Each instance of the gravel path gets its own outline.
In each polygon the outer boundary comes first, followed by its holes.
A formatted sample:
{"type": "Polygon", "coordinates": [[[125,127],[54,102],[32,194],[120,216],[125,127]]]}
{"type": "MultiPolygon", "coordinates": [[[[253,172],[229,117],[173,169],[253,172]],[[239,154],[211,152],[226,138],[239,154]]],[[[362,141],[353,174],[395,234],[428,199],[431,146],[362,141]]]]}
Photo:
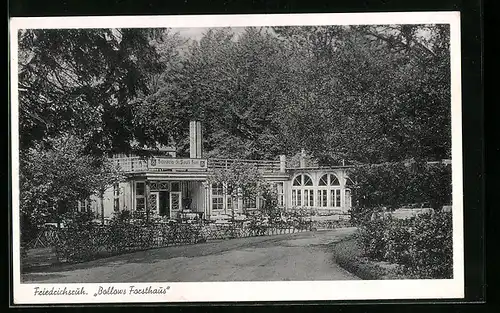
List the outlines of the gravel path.
{"type": "Polygon", "coordinates": [[[78,264],[55,267],[43,271],[22,274],[22,282],[51,283],[108,283],[131,282],[177,282],[236,281],[336,280],[360,279],[339,267],[333,260],[332,255],[333,243],[354,232],[354,227],[334,230],[261,237],[244,238],[177,247],[171,247],[138,252],[78,264]]]}

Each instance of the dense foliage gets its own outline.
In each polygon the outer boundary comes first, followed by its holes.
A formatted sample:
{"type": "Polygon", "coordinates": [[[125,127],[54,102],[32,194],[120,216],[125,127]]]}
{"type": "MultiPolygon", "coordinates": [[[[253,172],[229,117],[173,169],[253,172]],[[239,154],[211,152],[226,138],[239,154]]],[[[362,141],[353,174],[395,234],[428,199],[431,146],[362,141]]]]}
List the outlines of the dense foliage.
{"type": "Polygon", "coordinates": [[[226,168],[213,170],[207,180],[209,184],[222,184],[227,195],[231,196],[234,204],[232,208],[234,209],[231,213],[234,217],[234,211],[241,211],[241,208],[235,206],[239,206],[242,200],[259,197],[263,203],[261,210],[263,212],[274,217],[277,213],[277,196],[274,186],[272,185],[264,179],[261,172],[256,167],[251,164],[246,163],[240,162],[233,162],[226,168]]]}
{"type": "Polygon", "coordinates": [[[22,227],[22,238],[28,240],[33,237],[40,226],[48,222],[60,222],[65,213],[75,211],[77,207],[77,201],[84,201],[92,195],[98,195],[102,189],[108,187],[114,182],[119,181],[122,177],[118,169],[106,159],[94,157],[83,152],[85,148],[83,142],[75,136],[68,135],[49,140],[45,143],[49,148],[38,145],[21,151],[19,180],[20,186],[20,208],[22,227]]]}
{"type": "Polygon", "coordinates": [[[148,138],[144,134],[146,125],[141,125],[141,121],[137,120],[131,101],[141,94],[149,92],[148,84],[150,76],[163,68],[153,40],[159,36],[159,32],[154,30],[134,29],[29,29],[19,31],[19,81],[20,135],[21,150],[43,141],[48,138],[57,137],[68,132],[76,133],[85,143],[86,151],[95,154],[102,154],[111,151],[128,151],[135,140],[143,145],[148,138]]]}
{"type": "Polygon", "coordinates": [[[220,240],[234,238],[282,234],[310,230],[310,222],[303,219],[288,219],[279,224],[271,225],[265,222],[261,215],[251,218],[247,224],[236,222],[229,225],[220,225],[213,223],[153,223],[140,220],[132,219],[128,211],[122,211],[114,216],[109,225],[101,225],[93,221],[93,215],[88,213],[69,213],[64,216],[65,227],[60,229],[54,229],[59,238],[56,242],[56,251],[58,260],[62,262],[82,262],[105,256],[141,250],[177,245],[195,244],[209,240],[220,240]]]}
{"type": "Polygon", "coordinates": [[[56,245],[56,252],[60,261],[87,261],[97,254],[103,243],[105,229],[94,224],[93,221],[94,215],[88,211],[83,213],[68,213],[63,216],[65,222],[65,226],[64,230],[59,230],[58,235],[59,239],[56,245]]]}
{"type": "Polygon", "coordinates": [[[189,119],[201,120],[204,128],[204,150],[207,156],[260,159],[273,158],[280,154],[292,156],[305,147],[321,164],[338,164],[342,160],[352,163],[375,163],[404,160],[413,157],[424,159],[441,159],[450,157],[450,109],[449,26],[433,25],[343,26],[302,27],[249,27],[236,33],[230,28],[208,29],[199,40],[185,40],[172,29],[160,29],[28,30],[20,32],[20,71],[21,141],[23,147],[71,129],[77,129],[80,136],[85,139],[91,152],[127,151],[136,146],[174,143],[179,149],[179,155],[187,154],[187,135],[189,119]]]}
{"type": "MultiPolygon", "coordinates": [[[[420,160],[437,160],[451,157],[449,25],[432,25],[340,26],[303,27],[248,27],[236,33],[230,28],[208,29],[199,40],[186,40],[172,29],[32,29],[19,31],[19,79],[20,183],[22,220],[27,230],[69,210],[76,200],[86,199],[91,194],[99,194],[117,180],[116,173],[105,161],[106,155],[116,152],[131,152],[141,148],[172,144],[177,147],[179,156],[188,155],[188,122],[194,119],[202,121],[204,136],[204,157],[267,159],[283,154],[290,158],[303,149],[321,165],[397,162],[413,158],[420,160]],[[75,139],[66,145],[68,136],[75,139]]],[[[450,190],[448,170],[437,167],[409,172],[403,166],[386,170],[369,167],[359,169],[356,209],[378,206],[396,207],[402,203],[421,201],[436,207],[448,201],[450,190]]],[[[259,184],[256,174],[240,165],[220,175],[231,186],[252,194],[259,184]]],[[[275,219],[278,215],[270,188],[260,192],[268,199],[264,211],[275,219]]]]}
{"type": "Polygon", "coordinates": [[[421,162],[402,163],[395,163],[364,166],[355,168],[350,175],[355,181],[353,187],[353,203],[352,214],[355,219],[365,216],[370,216],[372,212],[385,208],[390,210],[411,204],[420,204],[438,210],[443,206],[451,203],[451,193],[452,189],[451,176],[451,166],[444,164],[428,164],[421,162]]]}
{"type": "Polygon", "coordinates": [[[453,259],[452,214],[445,212],[438,212],[434,214],[424,214],[404,220],[388,218],[371,221],[365,221],[359,229],[357,238],[364,250],[364,255],[373,260],[390,262],[398,264],[402,273],[407,276],[417,278],[425,278],[444,279],[453,277],[453,259]]]}

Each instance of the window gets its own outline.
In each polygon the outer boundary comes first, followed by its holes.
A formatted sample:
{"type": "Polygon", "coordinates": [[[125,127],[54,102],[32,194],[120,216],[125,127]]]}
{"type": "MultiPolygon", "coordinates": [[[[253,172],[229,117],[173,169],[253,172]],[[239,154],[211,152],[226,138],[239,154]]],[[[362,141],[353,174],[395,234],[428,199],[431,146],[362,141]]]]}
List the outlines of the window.
{"type": "Polygon", "coordinates": [[[136,210],[139,211],[144,211],[145,207],[145,198],[143,197],[141,198],[136,198],[136,210]]]}
{"type": "Polygon", "coordinates": [[[91,210],[91,200],[89,199],[81,201],[77,201],[77,211],[80,212],[90,212],[91,210]]]}
{"type": "MultiPolygon", "coordinates": [[[[213,183],[211,187],[212,211],[219,211],[218,214],[223,214],[221,213],[230,214],[233,212],[237,213],[239,206],[239,200],[243,193],[241,189],[235,188],[231,186],[224,183],[213,183]]],[[[256,199],[249,200],[243,199],[243,205],[251,209],[256,209],[256,199]]]]}
{"type": "Polygon", "coordinates": [[[154,181],[151,181],[150,184],[150,189],[151,191],[155,191],[159,189],[158,182],[154,181]]]}
{"type": "Polygon", "coordinates": [[[168,182],[164,181],[160,181],[162,182],[159,182],[158,186],[158,190],[161,191],[167,191],[169,190],[168,186],[168,182]]]}
{"type": "Polygon", "coordinates": [[[220,183],[216,184],[212,184],[212,195],[218,196],[222,196],[223,194],[223,185],[220,183]]]}
{"type": "Polygon", "coordinates": [[[220,183],[215,183],[217,184],[212,184],[212,210],[216,211],[219,210],[223,210],[224,208],[224,200],[223,193],[224,189],[222,184],[220,183]]]}
{"type": "Polygon", "coordinates": [[[178,182],[172,182],[171,185],[171,191],[175,191],[173,192],[178,191],[176,192],[180,191],[180,183],[178,182]]]}
{"type": "Polygon", "coordinates": [[[350,189],[346,189],[345,192],[344,202],[344,206],[349,208],[350,207],[352,206],[351,199],[351,193],[350,189]]]}
{"type": "Polygon", "coordinates": [[[321,207],[341,207],[341,193],[340,184],[339,180],[337,176],[333,174],[325,174],[320,177],[318,184],[318,194],[317,198],[318,202],[317,205],[321,207]]]}
{"type": "Polygon", "coordinates": [[[212,206],[213,210],[223,210],[223,198],[221,197],[213,197],[212,200],[212,206]]]}
{"type": "Polygon", "coordinates": [[[341,206],[340,193],[340,189],[331,189],[330,192],[330,206],[333,207],[339,207],[341,206]]]}
{"type": "Polygon", "coordinates": [[[136,182],[136,195],[139,196],[144,196],[145,194],[145,183],[143,182],[136,182]]]}
{"type": "Polygon", "coordinates": [[[283,207],[284,205],[284,191],[283,182],[280,182],[276,184],[277,192],[277,204],[279,207],[283,207]]]}
{"type": "Polygon", "coordinates": [[[314,194],[313,190],[308,189],[304,189],[306,190],[303,190],[304,197],[303,198],[303,205],[306,206],[313,206],[314,204],[314,194]]]}
{"type": "Polygon", "coordinates": [[[145,182],[136,182],[135,185],[135,209],[138,211],[144,211],[145,209],[145,182]]]}
{"type": "Polygon", "coordinates": [[[244,207],[246,209],[255,209],[257,208],[257,204],[256,197],[245,197],[243,201],[244,207]]]}
{"type": "Polygon", "coordinates": [[[113,207],[115,212],[118,212],[119,210],[119,194],[120,196],[119,184],[117,183],[113,185],[113,192],[114,198],[113,207]]]}
{"type": "Polygon", "coordinates": [[[327,186],[329,185],[328,180],[328,175],[323,175],[320,179],[319,184],[317,185],[322,186],[327,186]]]}
{"type": "Polygon", "coordinates": [[[292,186],[292,206],[314,206],[314,190],[311,188],[304,188],[306,187],[313,186],[312,180],[310,176],[306,174],[300,174],[293,179],[292,186]]]}
{"type": "Polygon", "coordinates": [[[327,207],[328,206],[327,197],[327,191],[326,189],[324,190],[317,190],[317,206],[323,207],[327,207]]]}

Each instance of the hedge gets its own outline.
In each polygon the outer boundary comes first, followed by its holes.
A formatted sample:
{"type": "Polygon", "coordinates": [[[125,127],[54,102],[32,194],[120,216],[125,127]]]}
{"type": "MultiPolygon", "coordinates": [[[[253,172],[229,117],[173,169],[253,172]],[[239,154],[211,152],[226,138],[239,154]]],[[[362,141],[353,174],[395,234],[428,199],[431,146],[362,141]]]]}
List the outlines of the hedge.
{"type": "Polygon", "coordinates": [[[127,211],[123,211],[113,218],[108,226],[98,225],[92,222],[93,215],[85,213],[76,213],[70,216],[65,220],[63,229],[57,229],[59,239],[56,244],[56,252],[58,260],[62,262],[80,262],[95,259],[102,256],[106,256],[128,252],[178,245],[193,244],[203,242],[207,240],[221,240],[225,239],[295,233],[310,230],[310,223],[300,223],[292,219],[287,223],[268,224],[262,223],[256,218],[251,220],[250,224],[245,226],[241,223],[236,223],[227,225],[214,223],[202,224],[172,223],[168,224],[148,223],[142,220],[131,220],[130,215],[127,211]]]}
{"type": "Polygon", "coordinates": [[[443,163],[432,164],[421,162],[391,163],[358,167],[351,172],[350,177],[356,182],[352,188],[353,205],[351,213],[354,222],[356,222],[372,212],[381,208],[386,208],[392,210],[411,204],[419,203],[431,208],[438,210],[443,206],[451,203],[452,190],[451,173],[451,166],[443,163]]]}
{"type": "Polygon", "coordinates": [[[403,274],[411,277],[424,279],[429,278],[439,279],[452,278],[453,274],[453,251],[452,228],[452,214],[448,212],[438,212],[434,214],[424,214],[404,220],[390,218],[364,222],[358,229],[358,242],[363,247],[364,255],[374,260],[385,261],[398,264],[403,274]]]}

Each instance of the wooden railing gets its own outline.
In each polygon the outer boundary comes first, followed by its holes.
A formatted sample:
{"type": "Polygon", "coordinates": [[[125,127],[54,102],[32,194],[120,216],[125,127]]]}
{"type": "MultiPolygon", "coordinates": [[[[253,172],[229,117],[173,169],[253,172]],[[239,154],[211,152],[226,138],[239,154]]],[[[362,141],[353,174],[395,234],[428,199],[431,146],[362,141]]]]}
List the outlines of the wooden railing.
{"type": "Polygon", "coordinates": [[[148,170],[148,164],[147,160],[139,157],[126,157],[122,158],[114,158],[110,160],[113,161],[115,165],[119,166],[123,172],[129,173],[138,172],[143,172],[148,170]]]}
{"type": "MultiPolygon", "coordinates": [[[[207,169],[223,169],[231,167],[232,164],[239,163],[254,166],[258,169],[264,172],[272,172],[270,173],[279,172],[283,169],[280,166],[280,161],[276,160],[257,160],[235,159],[224,159],[212,158],[207,160],[207,169]]],[[[115,165],[118,165],[122,171],[127,173],[142,172],[153,170],[154,169],[149,168],[147,159],[142,158],[138,157],[126,157],[122,158],[115,158],[111,159],[115,165]]]]}
{"type": "Polygon", "coordinates": [[[231,167],[233,164],[237,163],[254,166],[258,169],[264,172],[280,172],[280,161],[276,160],[257,160],[235,159],[218,159],[214,158],[208,160],[208,167],[214,169],[223,169],[231,167]]]}

